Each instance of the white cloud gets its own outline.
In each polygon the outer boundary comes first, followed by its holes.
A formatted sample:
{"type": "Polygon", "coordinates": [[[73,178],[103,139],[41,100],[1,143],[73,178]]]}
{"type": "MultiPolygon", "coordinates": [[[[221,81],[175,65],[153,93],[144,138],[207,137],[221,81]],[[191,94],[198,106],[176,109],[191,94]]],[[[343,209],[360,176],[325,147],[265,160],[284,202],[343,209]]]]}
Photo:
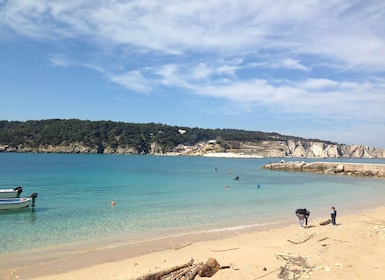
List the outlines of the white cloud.
{"type": "Polygon", "coordinates": [[[282,64],[304,70],[308,69],[290,56],[294,53],[306,53],[340,61],[351,67],[365,67],[385,70],[385,39],[383,35],[385,28],[383,24],[385,8],[383,3],[376,1],[366,1],[364,5],[359,1],[314,1],[310,2],[296,1],[274,1],[274,5],[269,1],[170,1],[166,3],[155,1],[131,1],[123,3],[118,1],[23,1],[15,0],[5,3],[1,12],[0,24],[8,26],[21,34],[32,37],[42,37],[57,40],[61,38],[74,38],[90,40],[99,44],[124,45],[163,51],[175,54],[181,54],[187,51],[214,51],[224,54],[255,51],[272,48],[288,57],[282,64]]]}
{"type": "MultiPolygon", "coordinates": [[[[289,116],[299,115],[317,119],[345,119],[385,123],[385,82],[383,78],[385,70],[385,2],[370,0],[291,1],[281,0],[273,1],[225,0],[165,1],[41,0],[14,0],[2,2],[0,10],[0,30],[6,35],[14,33],[46,45],[55,45],[59,50],[50,51],[55,55],[47,55],[52,64],[63,67],[82,66],[98,71],[103,77],[132,91],[142,93],[184,91],[196,96],[215,98],[227,104],[218,106],[224,112],[234,112],[240,109],[247,111],[263,108],[264,112],[283,113],[289,116]]],[[[8,35],[0,39],[12,44],[8,35]]]]}
{"type": "Polygon", "coordinates": [[[200,63],[193,69],[192,70],[190,76],[192,80],[198,80],[210,78],[210,76],[214,73],[214,69],[210,67],[204,63],[200,63]]]}
{"type": "Polygon", "coordinates": [[[159,84],[164,85],[172,88],[174,87],[189,88],[192,86],[191,85],[185,81],[185,79],[181,73],[180,74],[181,69],[179,65],[173,64],[166,64],[168,65],[164,65],[158,69],[155,70],[155,74],[161,77],[157,80],[152,82],[159,84]]]}
{"type": "Polygon", "coordinates": [[[299,60],[295,60],[290,58],[286,58],[276,63],[272,63],[271,66],[271,67],[276,68],[284,68],[301,70],[305,71],[309,71],[309,68],[300,63],[300,61],[299,60]]]}
{"type": "Polygon", "coordinates": [[[225,76],[236,77],[236,71],[242,68],[242,59],[238,59],[226,60],[221,59],[218,61],[212,60],[208,62],[200,62],[196,65],[193,65],[188,68],[192,70],[185,70],[189,73],[186,78],[193,80],[208,80],[217,77],[225,76]]]}
{"type": "Polygon", "coordinates": [[[335,118],[380,121],[385,122],[385,97],[383,93],[385,91],[385,87],[370,83],[354,84],[321,79],[320,80],[314,79],[306,80],[297,84],[287,83],[274,84],[266,80],[253,80],[237,82],[228,81],[222,84],[208,85],[204,85],[197,89],[197,94],[206,94],[218,98],[225,98],[241,104],[244,103],[249,107],[265,106],[270,107],[272,111],[277,110],[290,114],[299,114],[305,116],[311,116],[316,119],[331,119],[335,118]]]}
{"type": "Polygon", "coordinates": [[[63,67],[67,67],[73,64],[74,62],[70,59],[64,54],[54,54],[49,57],[49,59],[53,65],[63,67]]]}
{"type": "Polygon", "coordinates": [[[151,85],[148,84],[146,80],[143,76],[139,71],[131,71],[118,76],[112,76],[111,75],[110,80],[119,84],[127,88],[137,92],[143,93],[147,93],[151,91],[151,85]]]}

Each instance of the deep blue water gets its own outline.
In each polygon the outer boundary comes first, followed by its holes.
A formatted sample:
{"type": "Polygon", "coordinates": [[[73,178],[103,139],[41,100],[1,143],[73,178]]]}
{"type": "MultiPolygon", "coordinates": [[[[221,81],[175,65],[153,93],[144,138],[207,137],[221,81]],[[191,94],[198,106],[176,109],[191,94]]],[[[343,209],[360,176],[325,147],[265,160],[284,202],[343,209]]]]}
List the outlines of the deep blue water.
{"type": "MultiPolygon", "coordinates": [[[[132,242],[146,238],[175,235],[193,231],[206,232],[236,228],[254,227],[268,223],[296,222],[295,209],[305,207],[311,211],[311,217],[328,217],[331,206],[335,206],[340,215],[362,210],[366,207],[385,204],[385,179],[376,179],[262,170],[264,164],[282,159],[244,159],[185,157],[105,155],[29,154],[0,153],[0,188],[23,187],[22,198],[36,191],[39,195],[35,207],[16,211],[0,211],[0,255],[22,251],[26,248],[35,250],[52,248],[65,244],[107,244],[111,242],[132,242]],[[234,176],[239,176],[239,180],[234,180],[234,176]],[[110,205],[112,201],[116,202],[115,206],[110,205]]],[[[385,160],[353,160],[357,162],[368,162],[385,163],[385,160]]],[[[334,161],[353,161],[348,159],[338,159],[334,161]]]]}

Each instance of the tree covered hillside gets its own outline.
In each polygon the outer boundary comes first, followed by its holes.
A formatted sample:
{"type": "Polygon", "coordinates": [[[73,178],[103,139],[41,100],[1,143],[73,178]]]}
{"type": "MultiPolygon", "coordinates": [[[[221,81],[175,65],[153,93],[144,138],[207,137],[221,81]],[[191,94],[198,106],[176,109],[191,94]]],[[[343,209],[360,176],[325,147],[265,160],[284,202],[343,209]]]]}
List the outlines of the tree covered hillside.
{"type": "MultiPolygon", "coordinates": [[[[142,124],[107,121],[95,121],[72,119],[68,120],[54,119],[48,120],[18,122],[20,121],[0,121],[0,145],[14,148],[13,151],[40,150],[45,147],[64,147],[73,145],[75,143],[91,149],[98,153],[103,153],[106,148],[114,150],[121,149],[130,149],[135,153],[147,154],[153,151],[153,146],[156,145],[158,151],[163,152],[173,151],[174,148],[179,145],[194,145],[201,142],[206,142],[210,140],[216,140],[218,144],[227,145],[231,145],[237,142],[258,142],[267,140],[274,141],[299,140],[307,140],[302,138],[281,135],[277,133],[266,133],[258,131],[249,131],[233,129],[208,129],[181,127],[152,123],[142,124]]],[[[322,140],[313,140],[312,141],[318,142],[322,140]]],[[[332,143],[327,141],[321,141],[327,143],[332,143]]]]}

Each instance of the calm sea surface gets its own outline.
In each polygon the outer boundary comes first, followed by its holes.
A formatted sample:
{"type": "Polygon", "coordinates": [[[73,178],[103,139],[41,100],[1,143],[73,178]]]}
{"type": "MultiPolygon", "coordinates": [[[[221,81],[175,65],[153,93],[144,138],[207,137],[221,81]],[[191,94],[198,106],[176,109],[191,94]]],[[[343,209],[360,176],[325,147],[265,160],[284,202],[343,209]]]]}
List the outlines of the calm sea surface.
{"type": "MultiPolygon", "coordinates": [[[[335,205],[340,215],[361,211],[367,207],[385,204],[385,179],[376,179],[262,170],[264,164],[282,159],[246,159],[146,156],[103,155],[28,154],[0,153],[0,188],[23,187],[22,198],[36,191],[39,195],[35,207],[16,211],[0,211],[0,257],[28,250],[47,250],[77,244],[76,248],[85,248],[91,244],[103,245],[136,242],[143,239],[184,234],[190,232],[206,232],[227,231],[285,223],[296,223],[295,208],[307,207],[311,212],[311,217],[328,217],[330,207],[335,205]],[[116,202],[115,206],[110,205],[112,201],[116,202]],[[238,175],[240,180],[233,180],[238,175]]],[[[353,160],[359,162],[385,163],[385,160],[353,160]]],[[[334,161],[353,161],[349,159],[334,161]]]]}

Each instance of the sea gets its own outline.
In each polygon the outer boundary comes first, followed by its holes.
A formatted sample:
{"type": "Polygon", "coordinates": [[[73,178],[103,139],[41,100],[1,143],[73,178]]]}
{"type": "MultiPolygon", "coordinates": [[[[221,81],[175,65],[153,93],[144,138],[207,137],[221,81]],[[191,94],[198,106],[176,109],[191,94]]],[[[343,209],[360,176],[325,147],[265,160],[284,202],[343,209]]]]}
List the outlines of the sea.
{"type": "Polygon", "coordinates": [[[39,194],[34,207],[17,210],[0,210],[0,259],[4,262],[22,254],[27,255],[42,256],[48,252],[69,250],[78,251],[101,247],[116,246],[164,237],[182,236],[190,233],[202,234],[239,232],[243,230],[254,230],[297,223],[295,212],[296,208],[306,208],[311,212],[310,219],[329,219],[330,206],[335,206],[339,215],[354,214],[373,207],[385,205],[385,179],[264,170],[260,167],[270,162],[289,161],[329,161],[385,164],[385,159],[301,159],[261,158],[255,159],[176,156],[128,155],[73,154],[0,153],[0,189],[22,186],[23,190],[21,197],[26,197],[35,192],[39,194]]]}

